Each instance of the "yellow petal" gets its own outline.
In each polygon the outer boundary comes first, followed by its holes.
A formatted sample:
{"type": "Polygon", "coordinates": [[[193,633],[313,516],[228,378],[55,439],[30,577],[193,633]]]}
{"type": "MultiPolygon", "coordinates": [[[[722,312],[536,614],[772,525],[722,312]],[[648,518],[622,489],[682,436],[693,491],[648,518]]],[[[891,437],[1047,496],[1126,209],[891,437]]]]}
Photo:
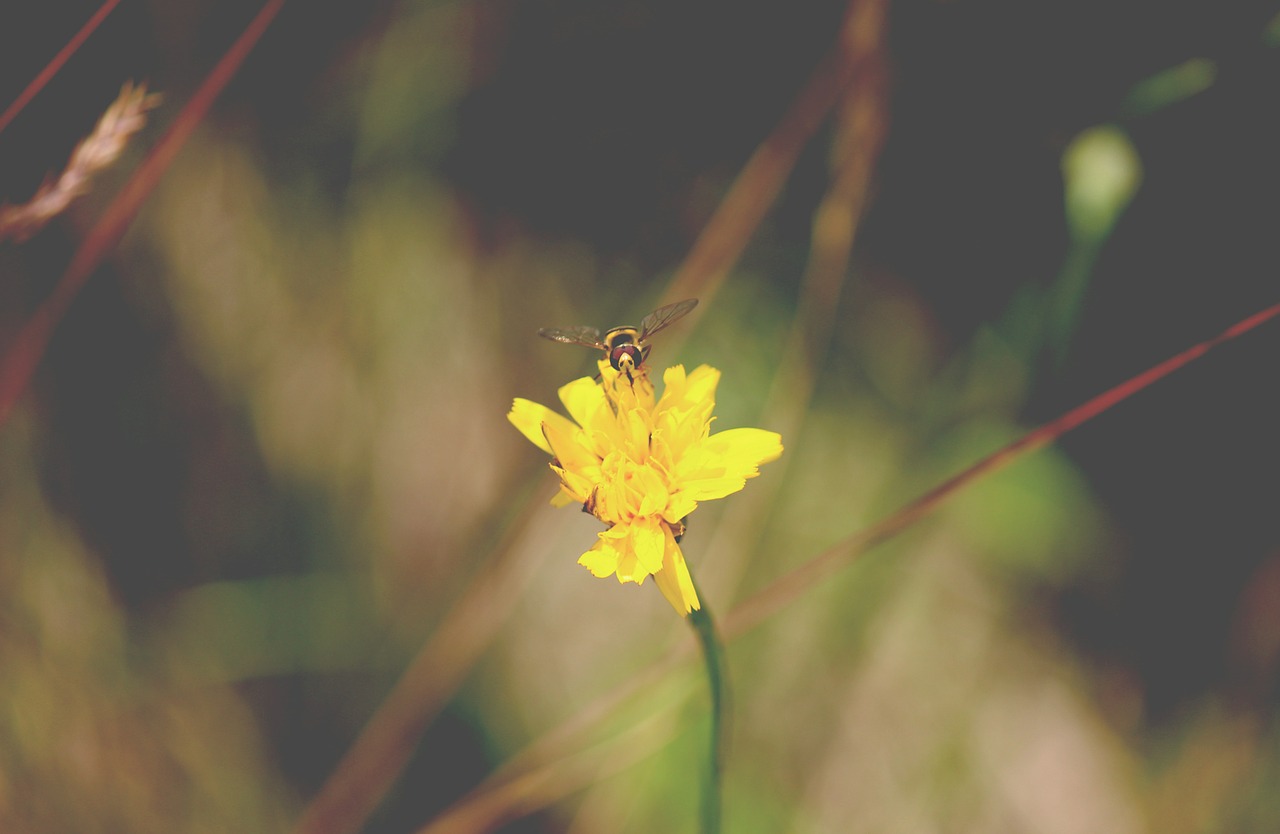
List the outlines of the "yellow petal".
{"type": "Polygon", "coordinates": [[[664,387],[664,400],[669,394],[675,396],[682,392],[686,379],[686,374],[683,365],[678,364],[667,368],[663,375],[664,387]]]}
{"type": "MultiPolygon", "coordinates": [[[[635,552],[632,525],[619,523],[598,534],[599,540],[597,548],[611,555],[611,561],[607,563],[600,561],[600,567],[611,566],[620,584],[631,582],[641,585],[651,572],[641,568],[635,552]]],[[[608,572],[595,574],[599,576],[609,576],[608,572]]],[[[589,552],[582,557],[587,559],[589,552]]]]}
{"type": "Polygon", "coordinates": [[[592,421],[601,407],[608,408],[602,388],[590,377],[583,377],[566,384],[559,389],[559,397],[569,413],[582,428],[590,428],[592,421]]]}
{"type": "Polygon", "coordinates": [[[728,476],[684,480],[682,483],[682,494],[696,501],[705,501],[723,498],[744,488],[746,479],[742,477],[728,476]]]}
{"type": "Polygon", "coordinates": [[[714,395],[721,376],[720,371],[708,365],[701,365],[688,375],[686,396],[689,402],[714,404],[714,395]]]}
{"type": "Polygon", "coordinates": [[[673,419],[680,422],[695,414],[702,418],[709,415],[714,406],[714,393],[720,377],[720,371],[706,365],[699,366],[690,374],[686,375],[683,366],[678,365],[667,369],[664,375],[665,388],[663,396],[655,410],[660,414],[674,412],[673,419]]]}
{"type": "Polygon", "coordinates": [[[617,560],[616,575],[617,579],[620,584],[631,582],[638,584],[642,584],[649,574],[645,571],[638,569],[638,562],[634,551],[630,546],[631,542],[628,538],[626,548],[618,551],[619,555],[617,560]]]}
{"type": "Polygon", "coordinates": [[[663,531],[667,528],[655,517],[636,517],[631,524],[631,541],[639,568],[645,575],[654,574],[663,569],[665,544],[663,531]]]}
{"type": "Polygon", "coordinates": [[[780,456],[783,450],[780,437],[777,433],[751,428],[740,428],[718,433],[707,438],[686,452],[679,462],[674,478],[693,500],[712,500],[724,497],[743,488],[746,480],[759,474],[758,466],[780,456]]]}
{"type": "Polygon", "coordinates": [[[753,428],[737,428],[723,431],[709,437],[705,442],[705,447],[713,453],[722,455],[731,462],[731,468],[743,469],[748,467],[753,468],[776,459],[784,452],[779,433],[753,428]]]}
{"type": "Polygon", "coordinates": [[[615,573],[618,562],[618,551],[613,547],[612,543],[601,534],[596,544],[579,558],[578,563],[584,566],[597,578],[605,578],[615,573]]]}
{"type": "Polygon", "coordinates": [[[556,506],[565,506],[571,503],[583,504],[587,501],[595,485],[595,480],[576,471],[567,470],[552,464],[551,469],[555,471],[561,480],[562,490],[551,502],[556,506]],[[560,495],[568,496],[561,501],[560,495]]]}
{"type": "Polygon", "coordinates": [[[618,416],[616,424],[619,429],[616,437],[619,442],[619,451],[623,452],[627,457],[636,462],[643,462],[648,456],[650,431],[646,415],[637,409],[621,412],[618,416]]]}
{"type": "Polygon", "coordinates": [[[673,524],[681,521],[695,510],[698,502],[686,492],[682,491],[670,495],[666,510],[663,514],[664,519],[673,524]]]}
{"type": "Polygon", "coordinates": [[[559,421],[546,421],[541,426],[549,449],[564,469],[581,474],[599,465],[599,459],[587,445],[587,440],[582,430],[565,418],[560,417],[559,421]]]}
{"type": "Polygon", "coordinates": [[[655,580],[664,596],[676,611],[683,617],[691,611],[700,609],[700,602],[682,553],[669,530],[664,525],[666,544],[662,570],[655,574],[655,580]]]}
{"type": "Polygon", "coordinates": [[[669,492],[662,476],[654,469],[648,466],[637,468],[637,476],[633,481],[640,493],[638,514],[642,516],[656,516],[665,510],[669,501],[669,492]]]}
{"type": "Polygon", "coordinates": [[[587,499],[583,498],[580,499],[562,484],[561,489],[555,494],[551,500],[551,505],[557,507],[561,507],[576,503],[582,503],[587,499]]]}
{"type": "Polygon", "coordinates": [[[573,424],[563,416],[538,403],[522,398],[516,398],[507,417],[512,424],[533,443],[548,453],[553,453],[541,429],[544,423],[566,426],[572,430],[573,424]]]}

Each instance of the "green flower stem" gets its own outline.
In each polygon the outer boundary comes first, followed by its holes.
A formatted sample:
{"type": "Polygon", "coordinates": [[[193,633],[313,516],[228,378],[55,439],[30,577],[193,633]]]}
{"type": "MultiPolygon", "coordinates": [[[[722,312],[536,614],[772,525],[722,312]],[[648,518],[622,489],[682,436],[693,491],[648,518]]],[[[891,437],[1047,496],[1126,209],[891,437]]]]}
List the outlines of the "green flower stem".
{"type": "Polygon", "coordinates": [[[699,639],[704,656],[711,700],[710,732],[711,738],[710,758],[702,795],[701,812],[701,829],[704,834],[719,834],[721,827],[721,790],[724,753],[724,734],[723,729],[726,717],[729,687],[722,643],[717,635],[713,619],[706,605],[705,598],[699,593],[703,608],[690,612],[688,619],[699,639]]]}

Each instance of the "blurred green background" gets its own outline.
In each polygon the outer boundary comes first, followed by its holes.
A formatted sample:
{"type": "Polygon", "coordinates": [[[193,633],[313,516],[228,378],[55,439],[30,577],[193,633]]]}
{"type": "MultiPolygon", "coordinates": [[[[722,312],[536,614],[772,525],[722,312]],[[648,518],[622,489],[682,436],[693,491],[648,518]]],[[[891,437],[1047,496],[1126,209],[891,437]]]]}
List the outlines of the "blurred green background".
{"type": "MultiPolygon", "coordinates": [[[[416,656],[427,727],[404,730],[409,759],[361,831],[416,832],[513,756],[692,638],[656,590],[595,580],[574,562],[600,528],[588,515],[546,506],[555,486],[544,457],[505,422],[513,396],[554,404],[557,386],[592,371],[591,353],[536,339],[539,326],[632,324],[654,307],[739,172],[833,52],[846,3],[503,2],[289,3],[61,324],[24,401],[0,432],[0,830],[34,832],[289,831],[416,656]]],[[[652,365],[709,363],[723,371],[715,428],[757,426],[782,432],[787,453],[741,493],[698,512],[683,548],[716,615],[1032,427],[1270,304],[1280,296],[1280,7],[1267,3],[1018,2],[887,2],[885,27],[857,27],[853,79],[808,140],[742,254],[691,319],[657,340],[652,365]]],[[[1280,395],[1275,324],[1230,344],[1053,445],[980,482],[729,646],[734,702],[726,791],[726,831],[1191,832],[1280,830],[1280,395]]],[[[0,347],[46,298],[80,239],[258,6],[239,2],[123,3],[0,139],[0,201],[22,202],[65,160],[127,79],[147,80],[166,100],[114,170],[33,241],[0,245],[0,347]]],[[[600,744],[598,766],[559,776],[492,818],[506,832],[693,832],[708,705],[696,668],[684,665],[608,715],[586,744],[600,744]]],[[[70,2],[6,8],[0,32],[0,105],[9,103],[97,5],[70,2]]]]}

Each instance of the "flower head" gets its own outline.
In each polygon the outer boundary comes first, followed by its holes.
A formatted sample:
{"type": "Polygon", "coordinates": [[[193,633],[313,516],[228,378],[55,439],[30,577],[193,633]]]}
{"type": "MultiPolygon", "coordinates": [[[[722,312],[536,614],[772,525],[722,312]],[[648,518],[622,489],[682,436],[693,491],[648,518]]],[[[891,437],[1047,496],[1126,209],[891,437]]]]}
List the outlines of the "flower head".
{"type": "Polygon", "coordinates": [[[516,398],[508,418],[528,439],[553,456],[551,466],[562,484],[553,504],[579,503],[608,527],[578,561],[598,577],[616,575],[619,581],[642,584],[649,575],[681,616],[701,606],[678,542],[684,531],[684,519],[703,501],[721,498],[741,489],[762,464],[775,459],[783,452],[779,434],[749,427],[710,434],[715,391],[721,373],[705,364],[687,374],[679,364],[664,371],[664,394],[655,402],[654,388],[643,371],[629,379],[601,360],[599,380],[585,377],[562,386],[558,394],[572,420],[529,400],[516,398]]]}

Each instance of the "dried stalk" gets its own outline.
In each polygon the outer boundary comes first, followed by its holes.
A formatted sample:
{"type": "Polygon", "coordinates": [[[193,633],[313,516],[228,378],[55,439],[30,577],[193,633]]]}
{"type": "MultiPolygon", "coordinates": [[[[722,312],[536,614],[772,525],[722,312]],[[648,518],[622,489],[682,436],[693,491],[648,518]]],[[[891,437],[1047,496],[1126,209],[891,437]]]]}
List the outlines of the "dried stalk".
{"type": "Polygon", "coordinates": [[[9,237],[21,241],[31,237],[53,218],[66,209],[73,199],[87,192],[92,177],[115,161],[121,154],[127,142],[145,123],[145,113],[159,103],[161,95],[147,92],[145,85],[134,86],[131,82],[126,82],[116,100],[108,107],[90,134],[76,146],[63,173],[55,179],[47,180],[27,203],[16,205],[8,204],[0,205],[0,242],[9,237]]]}

